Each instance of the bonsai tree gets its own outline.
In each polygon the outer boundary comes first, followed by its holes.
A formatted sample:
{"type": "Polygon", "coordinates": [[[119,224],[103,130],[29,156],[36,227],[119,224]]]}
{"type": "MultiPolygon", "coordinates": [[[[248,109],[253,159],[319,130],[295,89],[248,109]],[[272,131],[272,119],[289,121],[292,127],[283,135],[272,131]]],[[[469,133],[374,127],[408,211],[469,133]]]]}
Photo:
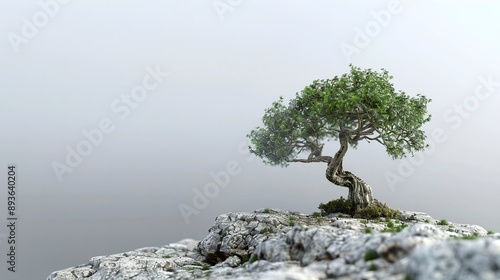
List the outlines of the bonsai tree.
{"type": "Polygon", "coordinates": [[[257,127],[247,135],[251,141],[250,152],[263,159],[264,163],[285,167],[294,162],[306,163],[319,162],[326,163],[326,178],[335,185],[349,188],[348,198],[354,210],[363,209],[375,201],[369,185],[351,172],[344,170],[343,161],[350,145],[355,148],[360,141],[375,142],[384,146],[387,152],[393,159],[401,158],[407,154],[422,150],[427,146],[424,141],[426,137],[420,127],[431,119],[427,112],[427,105],[431,100],[421,95],[410,97],[404,91],[396,91],[391,81],[392,77],[383,68],[381,72],[375,72],[370,69],[364,70],[350,65],[350,72],[330,79],[315,80],[300,92],[286,105],[282,96],[266,110],[262,119],[264,127],[257,127]],[[340,147],[334,156],[323,155],[323,148],[326,141],[339,141],[340,147]]]}

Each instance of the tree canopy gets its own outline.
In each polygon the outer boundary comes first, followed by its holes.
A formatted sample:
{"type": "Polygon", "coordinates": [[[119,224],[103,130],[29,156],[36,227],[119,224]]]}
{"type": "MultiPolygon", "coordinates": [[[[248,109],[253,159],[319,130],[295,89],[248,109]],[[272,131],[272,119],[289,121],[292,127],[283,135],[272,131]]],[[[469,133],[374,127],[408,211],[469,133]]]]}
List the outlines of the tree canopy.
{"type": "Polygon", "coordinates": [[[330,79],[315,80],[307,86],[286,104],[284,98],[280,97],[270,108],[266,109],[262,119],[264,127],[258,127],[250,132],[249,137],[252,144],[250,151],[263,159],[266,164],[286,166],[291,162],[330,162],[333,157],[321,155],[324,142],[338,139],[343,136],[350,146],[355,146],[361,141],[374,141],[385,146],[387,153],[394,159],[402,157],[406,154],[422,150],[426,147],[425,140],[426,136],[421,128],[423,124],[429,121],[431,117],[427,112],[427,105],[431,100],[419,94],[412,98],[403,91],[397,91],[391,81],[392,77],[384,68],[379,72],[368,69],[361,69],[351,65],[350,72],[330,79]]]}

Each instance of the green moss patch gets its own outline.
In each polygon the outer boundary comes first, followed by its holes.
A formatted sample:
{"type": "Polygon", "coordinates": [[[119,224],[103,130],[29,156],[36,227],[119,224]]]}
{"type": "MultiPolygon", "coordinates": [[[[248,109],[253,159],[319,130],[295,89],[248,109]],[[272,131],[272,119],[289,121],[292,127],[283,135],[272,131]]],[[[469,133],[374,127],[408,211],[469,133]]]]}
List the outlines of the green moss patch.
{"type": "Polygon", "coordinates": [[[357,218],[370,219],[374,219],[382,217],[391,219],[396,218],[401,214],[398,210],[393,209],[389,207],[385,203],[375,202],[365,208],[354,211],[350,201],[342,197],[331,201],[325,204],[321,203],[318,208],[321,210],[321,214],[324,216],[334,213],[339,213],[348,214],[352,216],[357,218]]]}

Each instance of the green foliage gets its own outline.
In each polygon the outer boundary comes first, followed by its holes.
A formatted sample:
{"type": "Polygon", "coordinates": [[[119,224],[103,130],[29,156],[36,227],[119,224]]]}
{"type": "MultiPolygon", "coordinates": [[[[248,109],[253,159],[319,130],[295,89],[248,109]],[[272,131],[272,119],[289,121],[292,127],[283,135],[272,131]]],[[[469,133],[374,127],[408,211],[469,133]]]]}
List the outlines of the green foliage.
{"type": "Polygon", "coordinates": [[[491,235],[495,233],[491,230],[488,230],[487,233],[489,235],[491,235]]]}
{"type": "MultiPolygon", "coordinates": [[[[358,218],[367,219],[376,219],[381,217],[385,217],[387,219],[392,219],[397,218],[400,214],[399,210],[392,209],[385,204],[375,202],[363,209],[359,209],[354,212],[354,217],[358,218]]],[[[340,197],[339,199],[333,200],[325,204],[321,203],[318,208],[321,210],[321,214],[324,216],[334,213],[342,213],[346,214],[353,215],[352,210],[353,208],[351,203],[346,199],[340,197]]]]}
{"type": "Polygon", "coordinates": [[[389,232],[394,233],[402,231],[402,230],[408,226],[408,225],[404,223],[400,223],[399,225],[396,225],[392,219],[388,218],[386,218],[387,224],[387,228],[382,231],[383,232],[389,232]]]}
{"type": "Polygon", "coordinates": [[[313,212],[315,213],[312,213],[312,217],[318,218],[321,217],[321,213],[317,212],[313,212]]]}
{"type": "Polygon", "coordinates": [[[210,266],[205,264],[203,266],[202,264],[201,270],[209,270],[210,268],[210,266]]]}
{"type": "Polygon", "coordinates": [[[271,210],[269,208],[265,208],[263,211],[263,213],[269,214],[270,212],[271,214],[271,210]]]}
{"type": "Polygon", "coordinates": [[[375,219],[381,217],[389,218],[393,219],[398,217],[401,214],[400,211],[393,209],[387,206],[387,204],[383,203],[373,203],[363,209],[357,210],[355,213],[355,217],[357,217],[367,219],[375,219]]]}
{"type": "Polygon", "coordinates": [[[245,256],[244,254],[241,258],[242,263],[245,263],[249,261],[250,259],[250,255],[246,254],[245,256]]]}
{"type": "MultiPolygon", "coordinates": [[[[330,79],[316,80],[306,87],[287,104],[282,97],[266,110],[262,119],[264,127],[258,127],[247,134],[251,141],[250,152],[263,159],[266,164],[286,166],[302,153],[313,152],[314,148],[322,147],[321,142],[338,139],[340,131],[346,132],[350,137],[349,142],[354,147],[362,140],[375,140],[385,146],[387,153],[393,158],[401,158],[407,153],[412,153],[423,150],[426,146],[424,142],[426,136],[420,127],[431,119],[427,112],[427,105],[431,100],[421,95],[410,97],[405,92],[396,90],[391,82],[392,76],[385,70],[378,72],[368,69],[363,70],[351,65],[350,72],[330,79]]],[[[323,161],[318,157],[315,161],[323,161]]]]}
{"type": "Polygon", "coordinates": [[[329,214],[336,213],[352,214],[352,205],[348,200],[343,198],[344,197],[340,197],[339,199],[332,200],[325,204],[321,203],[318,208],[321,210],[321,215],[325,216],[329,214]]]}
{"type": "Polygon", "coordinates": [[[405,228],[408,227],[408,224],[403,223],[401,224],[395,228],[402,229],[398,231],[400,231],[405,228]]]}
{"type": "Polygon", "coordinates": [[[430,219],[428,218],[423,221],[426,223],[430,223],[430,219]]]}
{"type": "Polygon", "coordinates": [[[372,229],[367,227],[367,229],[366,227],[364,232],[367,234],[369,234],[373,233],[372,229]]]}
{"type": "Polygon", "coordinates": [[[250,259],[250,263],[254,263],[255,261],[259,260],[259,257],[256,255],[252,255],[252,257],[250,259]]]}
{"type": "Polygon", "coordinates": [[[392,222],[387,224],[387,228],[382,231],[383,232],[387,232],[396,233],[401,231],[408,226],[407,224],[403,223],[397,226],[391,221],[392,222]]]}
{"type": "Polygon", "coordinates": [[[387,227],[390,228],[396,227],[395,226],[395,225],[393,221],[389,218],[390,219],[386,219],[387,223],[387,227]]]}
{"type": "Polygon", "coordinates": [[[171,256],[169,255],[165,255],[161,258],[171,258],[171,256]]]}
{"type": "Polygon", "coordinates": [[[267,227],[263,228],[260,232],[261,234],[265,234],[270,232],[270,229],[267,227]]]}
{"type": "Polygon", "coordinates": [[[479,233],[475,232],[473,234],[469,235],[465,235],[461,237],[461,239],[468,240],[472,240],[476,239],[480,236],[479,233]]]}
{"type": "Polygon", "coordinates": [[[442,219],[436,224],[439,225],[448,225],[449,224],[447,220],[446,219],[442,219]]]}
{"type": "Polygon", "coordinates": [[[289,216],[289,224],[290,226],[294,226],[296,222],[296,220],[294,216],[289,216]]]}
{"type": "Polygon", "coordinates": [[[316,222],[319,224],[323,221],[322,216],[320,212],[315,212],[310,215],[314,218],[316,218],[316,222]]]}
{"type": "Polygon", "coordinates": [[[377,271],[378,270],[378,266],[374,263],[372,263],[371,265],[370,263],[369,270],[370,271],[377,271]]]}
{"type": "Polygon", "coordinates": [[[203,264],[203,263],[198,262],[194,264],[197,266],[198,266],[202,267],[199,269],[204,270],[209,270],[211,266],[207,264],[203,264]]]}
{"type": "Polygon", "coordinates": [[[367,261],[369,261],[379,258],[379,256],[375,250],[369,250],[365,253],[364,258],[364,260],[367,261]]]}

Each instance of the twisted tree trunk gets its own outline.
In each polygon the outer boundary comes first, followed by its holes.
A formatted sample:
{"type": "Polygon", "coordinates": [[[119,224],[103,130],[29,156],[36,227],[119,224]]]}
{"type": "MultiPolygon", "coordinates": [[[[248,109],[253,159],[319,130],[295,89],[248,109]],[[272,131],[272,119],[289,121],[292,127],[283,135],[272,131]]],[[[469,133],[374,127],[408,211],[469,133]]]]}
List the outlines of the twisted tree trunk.
{"type": "Polygon", "coordinates": [[[326,178],[334,184],[349,188],[348,199],[351,202],[353,211],[364,208],[371,204],[374,200],[371,187],[361,179],[349,171],[344,171],[342,165],[343,159],[348,149],[348,135],[342,133],[339,136],[340,144],[340,148],[333,158],[330,161],[326,170],[326,178]]]}

